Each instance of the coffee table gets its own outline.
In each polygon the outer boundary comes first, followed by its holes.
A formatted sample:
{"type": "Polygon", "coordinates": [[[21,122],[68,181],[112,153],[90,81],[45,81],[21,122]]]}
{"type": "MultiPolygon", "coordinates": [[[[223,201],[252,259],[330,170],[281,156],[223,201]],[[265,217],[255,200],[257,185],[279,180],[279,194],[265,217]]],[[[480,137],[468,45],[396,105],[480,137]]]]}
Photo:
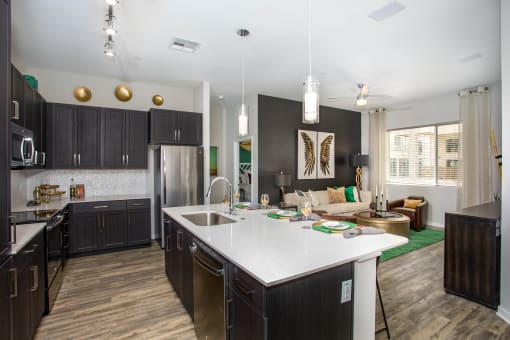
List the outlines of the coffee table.
{"type": "Polygon", "coordinates": [[[384,214],[381,216],[376,215],[374,211],[366,211],[357,213],[353,215],[356,219],[356,223],[366,225],[384,229],[386,232],[406,237],[409,237],[410,218],[402,214],[391,212],[384,216],[384,214]]]}

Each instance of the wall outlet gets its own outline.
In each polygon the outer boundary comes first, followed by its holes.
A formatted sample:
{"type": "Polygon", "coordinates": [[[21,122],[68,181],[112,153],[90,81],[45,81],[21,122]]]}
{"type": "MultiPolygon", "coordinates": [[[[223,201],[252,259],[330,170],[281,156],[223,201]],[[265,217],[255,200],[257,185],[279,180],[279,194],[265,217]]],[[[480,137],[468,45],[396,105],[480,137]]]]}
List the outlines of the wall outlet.
{"type": "Polygon", "coordinates": [[[345,303],[351,301],[352,291],[352,279],[350,279],[342,282],[341,297],[341,303],[345,303]]]}

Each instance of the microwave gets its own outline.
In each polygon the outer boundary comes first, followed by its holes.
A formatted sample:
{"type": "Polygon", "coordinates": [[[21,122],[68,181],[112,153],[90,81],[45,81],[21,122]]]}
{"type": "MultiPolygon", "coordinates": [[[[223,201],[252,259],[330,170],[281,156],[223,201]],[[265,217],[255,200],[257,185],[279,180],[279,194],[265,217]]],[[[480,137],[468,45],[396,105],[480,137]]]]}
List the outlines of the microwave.
{"type": "Polygon", "coordinates": [[[18,167],[33,166],[36,161],[36,155],[33,138],[33,134],[31,130],[25,128],[17,124],[11,122],[10,126],[11,130],[11,167],[18,167]]]}

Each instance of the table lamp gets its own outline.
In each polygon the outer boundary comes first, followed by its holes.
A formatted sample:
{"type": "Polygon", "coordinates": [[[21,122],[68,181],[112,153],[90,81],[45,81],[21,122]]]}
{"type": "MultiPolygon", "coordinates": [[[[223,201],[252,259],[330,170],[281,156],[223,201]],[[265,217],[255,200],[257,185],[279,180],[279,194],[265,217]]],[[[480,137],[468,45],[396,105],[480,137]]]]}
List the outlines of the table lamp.
{"type": "Polygon", "coordinates": [[[291,185],[291,175],[287,174],[284,174],[283,171],[278,174],[273,175],[274,179],[274,185],[280,188],[280,203],[284,202],[284,187],[287,187],[291,185]]]}
{"type": "Polygon", "coordinates": [[[352,166],[357,168],[356,169],[356,175],[355,179],[357,188],[361,191],[362,189],[362,168],[360,167],[367,166],[368,166],[369,162],[369,156],[367,155],[362,155],[359,153],[357,154],[352,156],[352,166]]]}

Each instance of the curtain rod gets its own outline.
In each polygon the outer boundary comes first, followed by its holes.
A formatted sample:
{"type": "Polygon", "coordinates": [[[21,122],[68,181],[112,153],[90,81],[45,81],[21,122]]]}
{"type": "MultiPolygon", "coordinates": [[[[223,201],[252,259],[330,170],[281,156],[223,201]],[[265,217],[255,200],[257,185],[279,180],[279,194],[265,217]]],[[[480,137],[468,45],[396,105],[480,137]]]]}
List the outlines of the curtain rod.
{"type": "Polygon", "coordinates": [[[458,95],[461,96],[465,96],[470,94],[487,92],[489,89],[489,87],[485,85],[481,85],[483,86],[480,86],[472,88],[464,89],[458,92],[458,95]]]}

